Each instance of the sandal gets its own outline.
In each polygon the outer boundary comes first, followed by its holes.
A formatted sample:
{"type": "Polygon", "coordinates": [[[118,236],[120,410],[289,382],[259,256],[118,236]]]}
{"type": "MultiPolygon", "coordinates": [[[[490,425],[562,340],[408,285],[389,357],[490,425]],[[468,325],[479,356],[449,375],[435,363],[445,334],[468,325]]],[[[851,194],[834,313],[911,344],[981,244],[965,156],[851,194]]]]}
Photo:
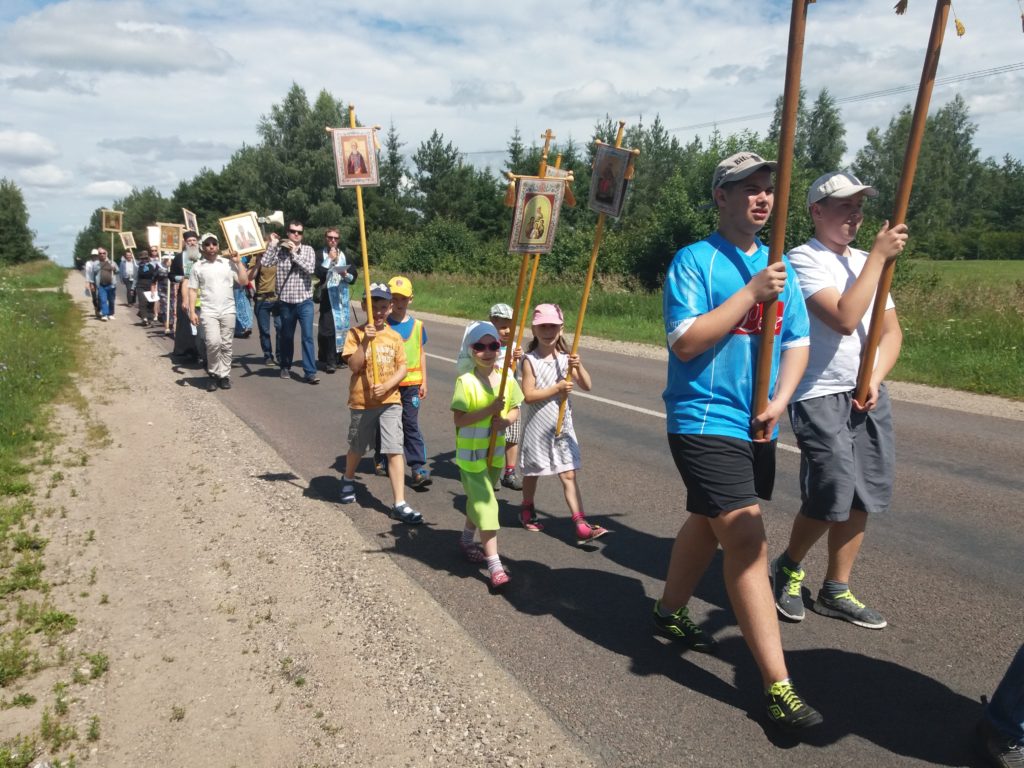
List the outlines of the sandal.
{"type": "Polygon", "coordinates": [[[406,503],[402,503],[393,507],[389,513],[391,518],[408,525],[418,525],[422,523],[423,519],[421,514],[413,509],[406,503]]]}
{"type": "Polygon", "coordinates": [[[601,537],[610,531],[599,525],[594,525],[587,522],[582,514],[572,518],[576,528],[577,543],[582,544],[591,542],[601,537]]]}
{"type": "Polygon", "coordinates": [[[481,546],[474,542],[467,545],[460,539],[458,543],[459,548],[466,560],[472,563],[481,563],[486,560],[486,556],[481,546]]]}
{"type": "Polygon", "coordinates": [[[523,503],[520,515],[520,522],[523,528],[532,532],[539,532],[543,530],[543,524],[539,522],[532,504],[523,503]]]}
{"type": "Polygon", "coordinates": [[[490,574],[490,587],[494,590],[499,590],[507,584],[511,580],[507,572],[503,570],[500,570],[490,574]]]}

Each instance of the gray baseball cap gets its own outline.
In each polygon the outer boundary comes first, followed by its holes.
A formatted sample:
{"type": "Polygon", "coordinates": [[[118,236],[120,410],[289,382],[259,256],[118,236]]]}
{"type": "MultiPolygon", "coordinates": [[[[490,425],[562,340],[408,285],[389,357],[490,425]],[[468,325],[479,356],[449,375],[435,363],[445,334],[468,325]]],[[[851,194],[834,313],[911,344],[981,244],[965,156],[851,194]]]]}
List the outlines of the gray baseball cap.
{"type": "Polygon", "coordinates": [[[513,315],[513,311],[509,304],[503,303],[497,303],[492,306],[489,311],[489,317],[503,319],[512,319],[513,315]]]}
{"type": "Polygon", "coordinates": [[[878,190],[871,186],[863,184],[860,180],[851,173],[843,172],[833,172],[821,176],[811,184],[807,194],[807,202],[808,206],[829,197],[840,198],[847,198],[863,192],[868,197],[878,197],[878,190]]]}
{"type": "Polygon", "coordinates": [[[724,159],[716,167],[711,188],[712,193],[725,184],[740,181],[765,167],[774,173],[777,167],[777,162],[765,160],[754,152],[738,152],[724,159]]]}

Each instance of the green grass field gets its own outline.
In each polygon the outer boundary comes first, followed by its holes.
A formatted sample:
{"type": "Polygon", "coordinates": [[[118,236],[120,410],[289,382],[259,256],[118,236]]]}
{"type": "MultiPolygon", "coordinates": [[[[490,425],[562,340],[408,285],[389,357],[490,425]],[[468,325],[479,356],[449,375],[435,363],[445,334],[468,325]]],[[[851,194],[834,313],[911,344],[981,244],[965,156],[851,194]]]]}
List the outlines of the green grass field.
{"type": "Polygon", "coordinates": [[[994,287],[1011,286],[1017,281],[1024,281],[1024,260],[1003,260],[1001,261],[912,261],[912,265],[916,269],[936,276],[943,285],[954,286],[990,285],[994,287]]]}

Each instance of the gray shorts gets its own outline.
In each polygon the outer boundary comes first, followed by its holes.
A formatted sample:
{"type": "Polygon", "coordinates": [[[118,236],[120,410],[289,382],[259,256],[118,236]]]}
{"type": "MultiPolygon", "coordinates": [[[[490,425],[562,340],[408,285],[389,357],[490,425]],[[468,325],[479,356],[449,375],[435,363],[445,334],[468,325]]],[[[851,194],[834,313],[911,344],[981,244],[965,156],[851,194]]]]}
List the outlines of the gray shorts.
{"type": "Polygon", "coordinates": [[[394,454],[404,454],[404,437],[402,425],[402,405],[398,403],[375,408],[363,409],[350,409],[351,419],[348,435],[349,450],[357,453],[361,456],[374,448],[378,423],[380,427],[380,453],[385,455],[394,454]]]}
{"type": "Polygon", "coordinates": [[[812,519],[834,522],[847,521],[851,509],[859,509],[872,514],[883,513],[889,509],[893,493],[895,453],[891,403],[884,384],[880,386],[878,406],[868,414],[855,411],[852,406],[853,392],[836,393],[789,404],[789,412],[792,428],[801,452],[800,480],[802,505],[800,513],[812,519]]]}

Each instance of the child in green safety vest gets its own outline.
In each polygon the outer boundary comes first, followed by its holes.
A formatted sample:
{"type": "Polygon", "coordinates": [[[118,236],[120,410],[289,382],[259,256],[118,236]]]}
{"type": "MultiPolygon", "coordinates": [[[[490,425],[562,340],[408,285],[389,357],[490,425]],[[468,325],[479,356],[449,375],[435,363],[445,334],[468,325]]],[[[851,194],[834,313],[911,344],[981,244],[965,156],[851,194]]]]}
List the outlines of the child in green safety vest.
{"type": "Polygon", "coordinates": [[[504,430],[519,419],[519,407],[523,400],[522,390],[513,378],[507,378],[504,396],[498,397],[501,374],[495,370],[495,360],[501,347],[498,331],[490,322],[480,322],[470,327],[463,341],[464,349],[470,354],[474,364],[473,370],[458,377],[451,405],[456,429],[456,453],[455,460],[466,495],[466,523],[458,546],[470,562],[487,564],[491,589],[500,589],[510,581],[498,555],[497,534],[499,528],[498,505],[494,492],[494,484],[504,467],[504,430]],[[497,435],[491,461],[486,461],[492,433],[497,435]],[[474,541],[478,530],[481,544],[474,541]]]}

